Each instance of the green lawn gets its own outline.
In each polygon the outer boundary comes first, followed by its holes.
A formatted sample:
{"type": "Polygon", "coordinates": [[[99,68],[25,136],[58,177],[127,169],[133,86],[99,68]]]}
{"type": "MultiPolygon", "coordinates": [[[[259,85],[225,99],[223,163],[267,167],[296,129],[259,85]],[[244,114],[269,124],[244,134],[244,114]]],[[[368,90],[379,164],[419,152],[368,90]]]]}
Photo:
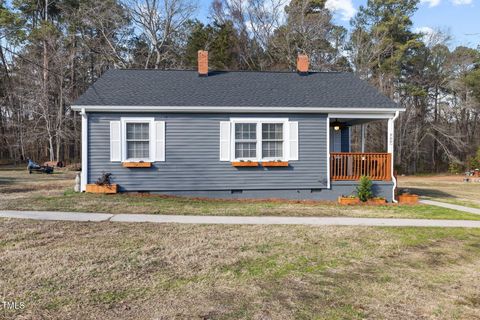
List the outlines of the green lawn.
{"type": "Polygon", "coordinates": [[[0,219],[0,264],[2,269],[1,284],[6,300],[24,302],[24,310],[4,312],[4,319],[94,319],[100,315],[102,319],[360,319],[476,319],[480,313],[479,277],[480,261],[480,230],[465,229],[277,226],[160,225],[152,224],[48,222],[0,219]]]}

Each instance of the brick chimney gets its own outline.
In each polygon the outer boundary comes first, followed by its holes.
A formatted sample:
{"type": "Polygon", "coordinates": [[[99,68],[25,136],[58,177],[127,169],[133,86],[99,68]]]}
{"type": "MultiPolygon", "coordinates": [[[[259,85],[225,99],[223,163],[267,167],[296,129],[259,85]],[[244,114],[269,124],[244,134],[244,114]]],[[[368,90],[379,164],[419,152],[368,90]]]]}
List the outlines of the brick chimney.
{"type": "Polygon", "coordinates": [[[299,54],[297,58],[297,70],[300,75],[306,75],[308,74],[309,66],[309,60],[307,55],[303,54],[299,54]]]}
{"type": "Polygon", "coordinates": [[[198,72],[199,76],[204,77],[208,76],[208,51],[200,50],[198,52],[198,72]]]}

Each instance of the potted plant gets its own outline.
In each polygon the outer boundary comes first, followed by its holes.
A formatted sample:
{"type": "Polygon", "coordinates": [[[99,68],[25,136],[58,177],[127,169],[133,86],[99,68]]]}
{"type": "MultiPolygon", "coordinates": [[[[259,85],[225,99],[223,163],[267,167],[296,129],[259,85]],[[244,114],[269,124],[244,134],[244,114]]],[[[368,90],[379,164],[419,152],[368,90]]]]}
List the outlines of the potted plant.
{"type": "Polygon", "coordinates": [[[118,191],[118,185],[116,184],[112,184],[111,182],[111,178],[112,174],[110,173],[102,173],[102,176],[97,180],[95,184],[87,184],[86,188],[86,192],[93,193],[103,193],[108,194],[117,193],[118,191]]]}
{"type": "Polygon", "coordinates": [[[360,199],[354,195],[346,196],[343,195],[338,198],[338,203],[342,205],[353,205],[358,204],[360,203],[360,199]]]}
{"type": "Polygon", "coordinates": [[[375,205],[381,205],[386,203],[386,199],[382,197],[374,197],[372,198],[367,201],[368,204],[375,205]]]}
{"type": "Polygon", "coordinates": [[[405,190],[403,193],[398,196],[398,202],[401,204],[418,204],[419,196],[414,194],[411,194],[409,190],[405,190]]]}

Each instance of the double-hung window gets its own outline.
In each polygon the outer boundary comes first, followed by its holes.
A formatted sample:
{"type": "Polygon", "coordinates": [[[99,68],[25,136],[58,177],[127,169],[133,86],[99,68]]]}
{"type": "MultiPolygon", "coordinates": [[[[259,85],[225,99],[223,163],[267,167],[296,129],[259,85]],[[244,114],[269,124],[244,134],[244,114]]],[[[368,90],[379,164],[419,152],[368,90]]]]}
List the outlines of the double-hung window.
{"type": "Polygon", "coordinates": [[[150,145],[150,122],[126,122],[126,145],[127,159],[136,160],[145,160],[150,159],[150,152],[151,154],[150,145]]]}
{"type": "Polygon", "coordinates": [[[282,160],[286,158],[285,151],[285,136],[286,124],[289,121],[285,119],[262,119],[253,120],[236,118],[232,120],[232,138],[234,160],[270,161],[275,160],[282,160]]]}
{"type": "Polygon", "coordinates": [[[262,123],[262,159],[282,159],[284,153],[283,149],[284,141],[283,130],[284,132],[284,123],[262,123]]]}
{"type": "Polygon", "coordinates": [[[257,159],[257,123],[235,123],[235,158],[240,159],[257,159]]]}

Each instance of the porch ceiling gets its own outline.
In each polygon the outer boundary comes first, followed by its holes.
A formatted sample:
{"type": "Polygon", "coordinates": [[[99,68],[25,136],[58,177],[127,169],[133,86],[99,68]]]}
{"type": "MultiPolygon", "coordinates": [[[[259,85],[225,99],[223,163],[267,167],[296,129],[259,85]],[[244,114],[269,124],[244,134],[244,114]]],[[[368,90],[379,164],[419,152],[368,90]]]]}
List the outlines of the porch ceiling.
{"type": "Polygon", "coordinates": [[[367,123],[382,121],[387,121],[387,119],[364,119],[346,118],[330,118],[330,123],[337,121],[341,122],[342,123],[346,123],[346,124],[351,126],[364,124],[367,123]]]}

